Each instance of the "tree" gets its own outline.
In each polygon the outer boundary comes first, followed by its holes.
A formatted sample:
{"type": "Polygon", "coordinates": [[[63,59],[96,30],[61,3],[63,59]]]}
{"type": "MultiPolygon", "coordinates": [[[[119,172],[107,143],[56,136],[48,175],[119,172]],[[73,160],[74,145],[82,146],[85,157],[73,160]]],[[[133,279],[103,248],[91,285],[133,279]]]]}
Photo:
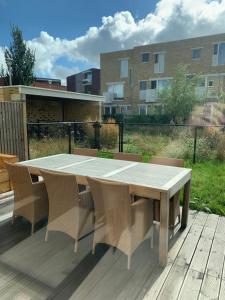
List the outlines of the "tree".
{"type": "Polygon", "coordinates": [[[6,64],[8,69],[7,78],[6,80],[9,82],[10,72],[11,74],[12,85],[30,85],[34,82],[34,77],[33,73],[35,60],[35,53],[27,47],[26,43],[24,42],[22,32],[17,26],[13,26],[11,31],[12,41],[10,47],[5,49],[4,53],[5,59],[6,64]]]}
{"type": "Polygon", "coordinates": [[[176,124],[185,122],[190,115],[195,105],[199,99],[196,95],[196,88],[199,80],[199,76],[187,76],[187,67],[183,65],[178,65],[176,71],[175,77],[172,79],[170,87],[163,90],[160,97],[164,103],[165,113],[169,115],[172,123],[173,122],[176,124]]]}

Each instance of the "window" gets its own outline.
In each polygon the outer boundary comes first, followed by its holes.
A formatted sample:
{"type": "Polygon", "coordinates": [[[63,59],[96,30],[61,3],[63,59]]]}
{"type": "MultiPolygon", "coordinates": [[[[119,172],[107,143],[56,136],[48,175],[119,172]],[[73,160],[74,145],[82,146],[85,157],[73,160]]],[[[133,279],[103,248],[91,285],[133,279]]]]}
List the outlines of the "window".
{"type": "Polygon", "coordinates": [[[206,78],[202,77],[200,79],[199,77],[198,86],[199,87],[205,87],[205,79],[206,78]]]}
{"type": "Polygon", "coordinates": [[[208,83],[208,87],[213,87],[214,85],[214,81],[213,80],[209,80],[208,83]]]}
{"type": "Polygon", "coordinates": [[[119,83],[117,84],[109,84],[108,87],[108,93],[110,93],[112,95],[113,99],[123,99],[124,97],[124,85],[119,83]]]}
{"type": "Polygon", "coordinates": [[[128,77],[128,58],[122,58],[124,59],[120,59],[120,76],[121,78],[125,78],[128,77]]]}
{"type": "Polygon", "coordinates": [[[111,116],[111,107],[107,106],[105,106],[105,115],[109,116],[110,114],[111,116]]]}
{"type": "Polygon", "coordinates": [[[147,115],[147,105],[140,105],[139,108],[139,115],[147,115]]]}
{"type": "Polygon", "coordinates": [[[214,66],[221,65],[225,65],[225,42],[221,42],[223,43],[214,44],[213,47],[213,48],[212,65],[214,66]]]}
{"type": "Polygon", "coordinates": [[[156,80],[152,80],[151,83],[151,89],[156,89],[157,87],[157,81],[156,80]]]}
{"type": "Polygon", "coordinates": [[[147,82],[145,79],[144,81],[140,81],[140,90],[146,90],[147,88],[147,82]]]}
{"type": "Polygon", "coordinates": [[[201,48],[195,48],[197,49],[192,49],[192,60],[199,60],[201,57],[201,48]]]}
{"type": "Polygon", "coordinates": [[[163,80],[158,80],[158,86],[157,87],[159,91],[160,89],[160,91],[167,88],[171,85],[171,82],[170,81],[166,79],[161,79],[163,80]]]}
{"type": "Polygon", "coordinates": [[[155,54],[154,63],[155,61],[154,66],[154,72],[157,73],[162,73],[164,72],[165,64],[165,53],[157,53],[155,54]]]}
{"type": "Polygon", "coordinates": [[[141,61],[145,63],[149,62],[149,53],[142,53],[141,57],[141,61]]]}
{"type": "Polygon", "coordinates": [[[87,81],[92,81],[92,73],[90,72],[88,72],[84,74],[84,79],[89,80],[87,81]]]}
{"type": "Polygon", "coordinates": [[[140,83],[139,90],[140,88],[139,99],[142,100],[146,100],[147,82],[146,80],[142,80],[144,81],[140,81],[140,83]]]}
{"type": "Polygon", "coordinates": [[[125,105],[121,106],[120,107],[120,111],[121,113],[125,113],[129,111],[130,107],[125,105]]]}

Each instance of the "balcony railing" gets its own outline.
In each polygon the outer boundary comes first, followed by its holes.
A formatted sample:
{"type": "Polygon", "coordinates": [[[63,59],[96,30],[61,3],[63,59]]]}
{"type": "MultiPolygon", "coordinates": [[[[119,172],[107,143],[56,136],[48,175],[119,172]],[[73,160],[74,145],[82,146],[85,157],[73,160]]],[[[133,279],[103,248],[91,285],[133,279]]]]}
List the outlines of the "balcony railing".
{"type": "Polygon", "coordinates": [[[154,102],[158,100],[159,96],[158,90],[154,89],[149,89],[145,90],[141,90],[139,95],[139,99],[142,100],[144,100],[146,102],[154,102]]]}

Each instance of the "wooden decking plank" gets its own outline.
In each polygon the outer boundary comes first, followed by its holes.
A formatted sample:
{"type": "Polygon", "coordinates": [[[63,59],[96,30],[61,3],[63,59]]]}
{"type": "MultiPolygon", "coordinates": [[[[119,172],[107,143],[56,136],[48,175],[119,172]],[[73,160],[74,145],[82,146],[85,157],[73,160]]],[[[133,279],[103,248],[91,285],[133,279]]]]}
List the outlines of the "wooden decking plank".
{"type": "MultiPolygon", "coordinates": [[[[150,276],[153,271],[154,268],[157,264],[157,260],[156,262],[155,257],[158,257],[158,247],[154,247],[154,249],[149,249],[149,253],[146,257],[141,255],[138,253],[141,258],[141,262],[137,262],[136,266],[134,266],[134,270],[132,275],[129,280],[125,285],[121,292],[116,299],[117,300],[127,300],[136,299],[138,296],[142,287],[145,283],[146,279],[150,276]]],[[[134,257],[134,259],[136,259],[137,260],[138,259],[134,257]]],[[[158,245],[158,241],[157,244],[155,245],[158,245]]]]}
{"type": "MultiPolygon", "coordinates": [[[[144,286],[142,290],[137,298],[138,300],[142,300],[144,297],[144,300],[151,300],[156,299],[173,265],[174,261],[176,258],[188,234],[190,229],[198,215],[199,214],[193,211],[189,215],[189,221],[188,225],[184,231],[183,229],[183,231],[179,237],[179,238],[169,251],[168,256],[168,263],[166,267],[164,268],[157,266],[153,271],[151,275],[147,281],[146,281],[144,286]]],[[[179,234],[180,232],[176,233],[179,234]]]]}
{"type": "Polygon", "coordinates": [[[204,274],[194,270],[190,269],[189,269],[185,278],[184,283],[180,292],[178,299],[181,300],[197,300],[199,295],[199,292],[201,287],[204,274]]]}
{"type": "Polygon", "coordinates": [[[225,233],[217,233],[216,231],[215,236],[213,242],[212,247],[209,258],[206,270],[206,273],[212,276],[217,277],[222,277],[223,269],[224,258],[225,248],[225,233]]]}
{"type": "Polygon", "coordinates": [[[191,263],[190,267],[188,271],[180,292],[179,297],[180,300],[185,299],[198,299],[199,292],[201,288],[205,270],[206,268],[213,240],[217,226],[219,218],[219,216],[213,215],[209,215],[206,222],[193,257],[191,263]]]}
{"type": "Polygon", "coordinates": [[[202,287],[200,291],[199,298],[197,299],[201,300],[214,299],[218,299],[219,295],[220,283],[220,278],[217,278],[206,273],[205,274],[202,287]]]}
{"type": "Polygon", "coordinates": [[[219,218],[219,216],[214,217],[215,215],[212,218],[209,214],[206,225],[203,230],[198,244],[191,263],[190,268],[201,273],[204,273],[208,260],[210,253],[211,248],[215,234],[219,218]],[[209,219],[209,224],[208,222],[209,219]],[[208,225],[211,224],[210,226],[208,225]]]}
{"type": "Polygon", "coordinates": [[[71,297],[70,299],[72,300],[78,299],[83,300],[81,299],[86,299],[86,297],[95,287],[98,283],[105,275],[108,271],[112,267],[122,254],[118,251],[114,252],[112,248],[107,251],[107,252],[87,277],[81,284],[71,297]]]}
{"type": "MultiPolygon", "coordinates": [[[[136,250],[132,256],[131,265],[131,269],[127,271],[127,255],[122,254],[112,267],[108,271],[105,275],[95,288],[93,292],[93,290],[86,296],[85,300],[93,299],[100,300],[109,299],[111,300],[120,298],[122,292],[127,286],[128,282],[131,282],[135,275],[135,273],[140,274],[140,270],[145,266],[146,262],[150,267],[155,261],[155,255],[151,254],[150,240],[148,239],[139,246],[136,250]]],[[[130,300],[135,299],[136,295],[130,294],[130,300]]]]}
{"type": "Polygon", "coordinates": [[[219,296],[219,300],[224,300],[225,298],[225,280],[221,280],[220,291],[219,296]]]}
{"type": "Polygon", "coordinates": [[[162,300],[177,299],[184,280],[192,259],[194,253],[200,237],[204,226],[207,219],[201,214],[201,220],[205,220],[205,222],[200,221],[202,225],[199,225],[198,221],[198,215],[192,225],[184,242],[178,254],[167,278],[158,297],[158,299],[162,300]]]}

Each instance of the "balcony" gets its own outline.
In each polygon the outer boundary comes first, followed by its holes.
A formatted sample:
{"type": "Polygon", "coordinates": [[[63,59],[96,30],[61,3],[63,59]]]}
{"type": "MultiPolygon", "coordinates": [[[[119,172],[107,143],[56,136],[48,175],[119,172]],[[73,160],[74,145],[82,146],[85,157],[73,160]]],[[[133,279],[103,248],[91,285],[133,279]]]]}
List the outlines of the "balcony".
{"type": "Polygon", "coordinates": [[[148,103],[152,102],[156,102],[158,100],[159,96],[158,90],[154,89],[148,89],[146,90],[141,90],[139,94],[139,99],[142,100],[143,100],[148,103]]]}
{"type": "Polygon", "coordinates": [[[82,85],[91,85],[92,83],[92,79],[91,78],[87,78],[82,80],[82,85]]]}

